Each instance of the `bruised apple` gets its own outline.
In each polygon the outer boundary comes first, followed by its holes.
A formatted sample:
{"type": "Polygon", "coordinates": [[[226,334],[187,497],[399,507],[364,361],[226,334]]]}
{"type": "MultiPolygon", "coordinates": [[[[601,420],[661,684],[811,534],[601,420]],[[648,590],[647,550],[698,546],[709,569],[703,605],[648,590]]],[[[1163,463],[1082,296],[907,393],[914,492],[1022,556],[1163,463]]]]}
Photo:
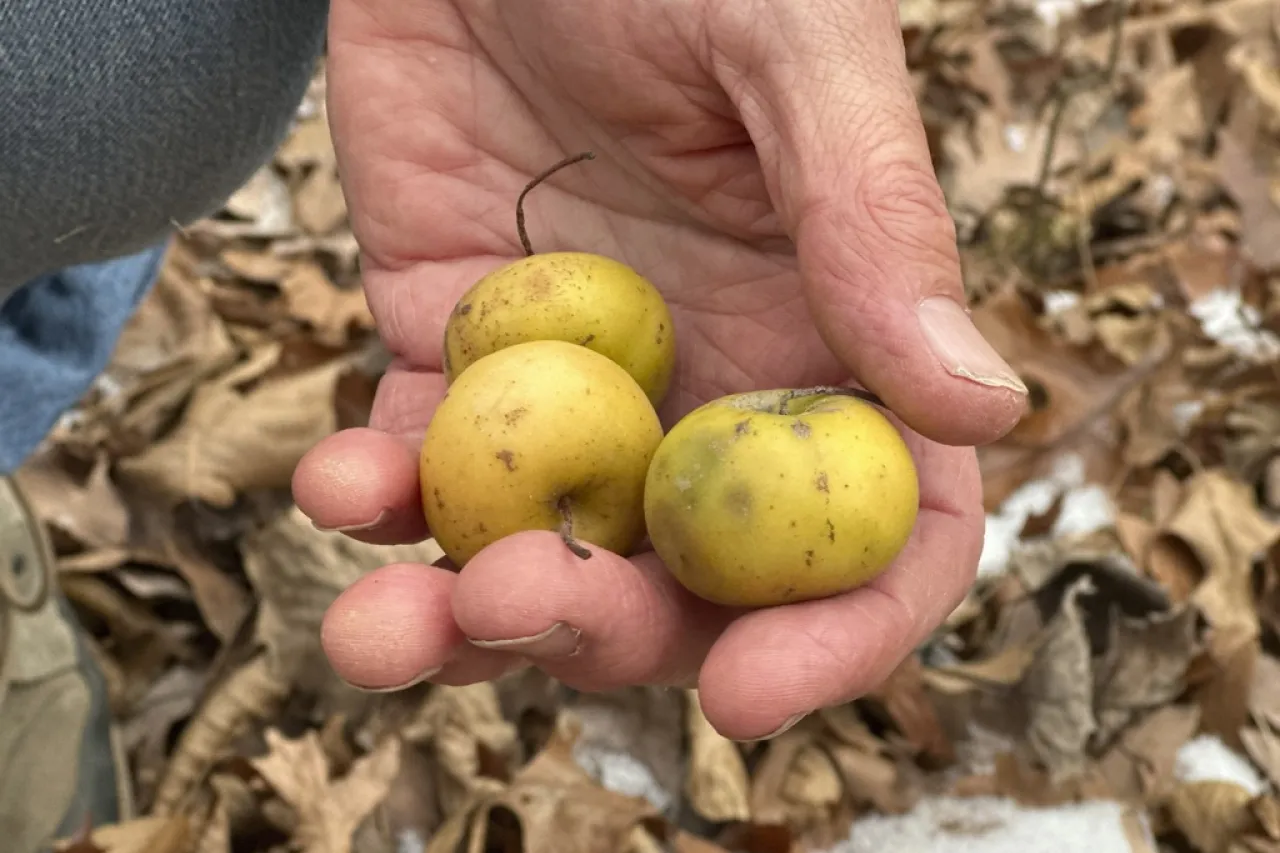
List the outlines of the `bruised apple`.
{"type": "Polygon", "coordinates": [[[481,357],[456,377],[428,424],[420,454],[420,478],[426,522],[441,548],[460,568],[489,543],[517,532],[538,529],[557,531],[580,557],[590,556],[577,539],[623,555],[630,553],[644,536],[643,493],[647,467],[663,435],[660,421],[646,394],[623,367],[592,349],[559,340],[538,340],[514,344],[481,357]]]}
{"type": "Polygon", "coordinates": [[[649,540],[674,577],[695,595],[722,605],[760,607],[825,597],[865,584],[886,569],[908,542],[918,514],[918,480],[913,458],[899,432],[877,407],[846,388],[811,388],[738,393],[709,402],[686,415],[665,436],[651,461],[645,489],[645,511],[649,540]]]}

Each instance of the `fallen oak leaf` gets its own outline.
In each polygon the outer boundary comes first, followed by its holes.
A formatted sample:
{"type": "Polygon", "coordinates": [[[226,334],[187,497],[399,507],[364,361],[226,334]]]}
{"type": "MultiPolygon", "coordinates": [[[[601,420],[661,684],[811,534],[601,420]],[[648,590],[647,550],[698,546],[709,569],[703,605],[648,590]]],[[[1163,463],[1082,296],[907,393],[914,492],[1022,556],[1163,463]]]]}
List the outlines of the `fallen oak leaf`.
{"type": "Polygon", "coordinates": [[[310,729],[297,740],[287,740],[273,727],[265,733],[269,754],[250,760],[253,767],[294,811],[297,817],[295,840],[304,853],[351,853],[354,832],[387,795],[399,768],[400,739],[393,737],[386,738],[371,752],[355,760],[348,774],[336,780],[331,777],[329,765],[316,730],[310,729]]]}
{"type": "Polygon", "coordinates": [[[264,378],[248,391],[237,389],[238,370],[196,390],[184,418],[174,432],[136,456],[120,461],[120,474],[164,497],[171,505],[195,498],[221,509],[232,505],[241,492],[258,489],[287,489],[297,463],[310,448],[337,428],[337,418],[333,403],[336,384],[348,366],[345,359],[335,359],[295,374],[264,378]]]}

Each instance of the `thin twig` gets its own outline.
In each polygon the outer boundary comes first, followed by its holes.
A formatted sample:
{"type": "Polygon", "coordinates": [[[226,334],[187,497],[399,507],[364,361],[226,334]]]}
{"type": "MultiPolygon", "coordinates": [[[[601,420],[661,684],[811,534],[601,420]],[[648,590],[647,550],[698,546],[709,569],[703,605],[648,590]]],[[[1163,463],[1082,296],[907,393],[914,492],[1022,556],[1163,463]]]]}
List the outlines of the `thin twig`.
{"type": "Polygon", "coordinates": [[[1106,64],[1098,74],[1066,81],[1060,84],[1055,93],[1054,111],[1050,119],[1036,187],[1036,195],[1043,200],[1056,149],[1057,141],[1068,105],[1076,95],[1095,85],[1105,85],[1111,81],[1118,66],[1124,21],[1127,17],[1130,0],[1117,0],[1115,14],[1111,23],[1111,40],[1106,64]]]}

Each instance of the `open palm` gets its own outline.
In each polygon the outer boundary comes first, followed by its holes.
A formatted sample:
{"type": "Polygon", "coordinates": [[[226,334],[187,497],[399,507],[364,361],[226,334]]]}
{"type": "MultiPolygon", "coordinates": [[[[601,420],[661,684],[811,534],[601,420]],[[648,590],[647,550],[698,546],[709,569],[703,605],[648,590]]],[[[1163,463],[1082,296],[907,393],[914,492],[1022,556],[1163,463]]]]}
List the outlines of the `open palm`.
{"type": "Polygon", "coordinates": [[[569,154],[590,149],[596,159],[562,171],[528,197],[527,224],[535,248],[591,250],[629,263],[661,288],[673,311],[678,343],[677,370],[662,415],[667,426],[702,401],[740,390],[856,381],[879,394],[899,418],[920,469],[922,508],[913,540],[889,572],[868,587],[829,599],[750,613],[714,607],[683,592],[650,553],[629,561],[605,552],[580,565],[553,533],[529,532],[493,544],[459,572],[417,565],[390,565],[363,578],[333,604],[324,627],[325,649],[340,675],[369,689],[393,689],[425,678],[456,684],[486,679],[530,662],[582,690],[646,683],[696,685],[710,722],[732,738],[762,737],[799,716],[870,690],[951,610],[971,581],[982,539],[981,488],[972,444],[992,439],[1013,425],[1025,392],[964,316],[952,226],[935,180],[904,68],[893,1],[765,0],[727,4],[701,0],[612,0],[589,4],[555,0],[420,2],[334,0],[330,28],[330,112],[368,296],[380,333],[396,359],[381,382],[370,426],[333,435],[304,458],[295,478],[296,499],[317,524],[375,543],[414,541],[427,535],[418,496],[416,447],[444,390],[440,340],[452,304],[477,278],[523,253],[515,231],[514,200],[531,176],[569,154]]]}

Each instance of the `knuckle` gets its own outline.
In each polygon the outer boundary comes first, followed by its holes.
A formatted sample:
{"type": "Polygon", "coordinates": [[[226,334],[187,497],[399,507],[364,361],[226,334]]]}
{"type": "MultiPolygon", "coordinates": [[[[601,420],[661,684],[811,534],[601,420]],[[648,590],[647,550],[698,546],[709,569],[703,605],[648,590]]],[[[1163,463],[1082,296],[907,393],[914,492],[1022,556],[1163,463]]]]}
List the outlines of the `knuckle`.
{"type": "Polygon", "coordinates": [[[895,254],[909,252],[921,262],[933,261],[941,267],[952,261],[955,251],[956,230],[942,190],[931,168],[906,158],[881,155],[868,159],[853,185],[849,208],[858,221],[858,232],[866,242],[881,249],[892,247],[895,254]]]}

